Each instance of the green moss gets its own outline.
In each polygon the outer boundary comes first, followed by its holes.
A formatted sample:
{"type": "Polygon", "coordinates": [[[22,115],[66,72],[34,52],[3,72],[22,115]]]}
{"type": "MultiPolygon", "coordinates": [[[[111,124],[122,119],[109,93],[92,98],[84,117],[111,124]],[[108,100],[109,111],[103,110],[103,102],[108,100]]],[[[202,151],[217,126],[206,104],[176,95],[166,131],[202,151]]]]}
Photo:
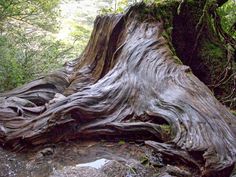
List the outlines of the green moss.
{"type": "Polygon", "coordinates": [[[140,162],[142,165],[146,165],[149,164],[149,160],[147,156],[141,156],[140,158],[140,162]]]}
{"type": "Polygon", "coordinates": [[[120,145],[124,145],[125,143],[125,141],[123,140],[121,140],[117,143],[120,145]]]}
{"type": "Polygon", "coordinates": [[[226,59],[225,61],[226,55],[225,50],[223,50],[219,44],[216,44],[206,39],[202,39],[201,42],[202,44],[199,51],[200,51],[199,54],[200,58],[202,58],[206,66],[208,66],[210,73],[211,77],[214,81],[217,77],[218,79],[219,74],[222,73],[222,67],[223,69],[226,63],[226,59]]]}
{"type": "MultiPolygon", "coordinates": [[[[154,3],[150,4],[144,3],[140,3],[137,7],[138,12],[140,21],[153,20],[162,22],[163,24],[164,29],[162,35],[166,40],[167,41],[170,48],[174,55],[176,55],[175,49],[174,48],[172,44],[173,21],[173,19],[177,12],[177,8],[179,4],[179,1],[177,0],[156,0],[154,3]]],[[[181,63],[182,64],[181,62],[177,61],[177,63],[181,63]]]]}
{"type": "Polygon", "coordinates": [[[166,124],[162,124],[164,125],[160,125],[160,126],[162,130],[166,135],[170,135],[171,133],[171,126],[166,124]]]}
{"type": "Polygon", "coordinates": [[[235,117],[236,115],[236,110],[232,110],[230,111],[235,117]]]}
{"type": "Polygon", "coordinates": [[[211,43],[204,42],[201,49],[201,56],[204,58],[219,59],[224,58],[224,52],[222,50],[218,45],[211,43]]]}
{"type": "Polygon", "coordinates": [[[173,26],[172,24],[174,15],[176,14],[176,10],[179,3],[177,0],[158,0],[151,4],[144,3],[140,3],[137,7],[138,12],[139,11],[140,16],[140,20],[154,19],[163,21],[164,25],[164,29],[168,31],[168,33],[171,33],[173,26]]]}
{"type": "Polygon", "coordinates": [[[175,64],[176,63],[180,65],[183,65],[182,61],[181,61],[175,54],[173,58],[175,60],[175,64]]]}

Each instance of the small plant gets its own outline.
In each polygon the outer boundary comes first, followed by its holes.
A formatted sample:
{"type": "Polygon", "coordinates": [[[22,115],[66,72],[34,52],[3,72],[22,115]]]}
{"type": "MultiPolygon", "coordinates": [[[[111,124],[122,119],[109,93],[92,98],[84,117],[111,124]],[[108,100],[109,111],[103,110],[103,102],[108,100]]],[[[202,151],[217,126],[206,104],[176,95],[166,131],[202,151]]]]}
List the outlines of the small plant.
{"type": "Polygon", "coordinates": [[[125,141],[123,140],[121,140],[117,143],[120,145],[124,145],[125,143],[125,141]]]}

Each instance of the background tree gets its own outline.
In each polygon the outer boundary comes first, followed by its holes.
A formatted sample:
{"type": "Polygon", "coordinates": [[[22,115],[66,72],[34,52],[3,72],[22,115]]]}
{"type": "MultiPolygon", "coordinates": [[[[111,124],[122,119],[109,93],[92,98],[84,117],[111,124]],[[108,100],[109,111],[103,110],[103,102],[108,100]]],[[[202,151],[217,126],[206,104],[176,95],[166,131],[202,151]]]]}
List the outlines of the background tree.
{"type": "Polygon", "coordinates": [[[1,32],[0,41],[0,48],[1,52],[0,61],[0,70],[1,74],[0,79],[1,82],[0,91],[8,90],[16,87],[43,74],[45,74],[52,70],[61,66],[66,61],[61,59],[69,55],[69,50],[73,47],[62,41],[57,40],[53,34],[58,31],[58,25],[57,20],[59,16],[59,10],[58,5],[60,1],[56,0],[49,1],[37,0],[30,1],[26,0],[4,0],[0,2],[0,28],[1,32]]]}

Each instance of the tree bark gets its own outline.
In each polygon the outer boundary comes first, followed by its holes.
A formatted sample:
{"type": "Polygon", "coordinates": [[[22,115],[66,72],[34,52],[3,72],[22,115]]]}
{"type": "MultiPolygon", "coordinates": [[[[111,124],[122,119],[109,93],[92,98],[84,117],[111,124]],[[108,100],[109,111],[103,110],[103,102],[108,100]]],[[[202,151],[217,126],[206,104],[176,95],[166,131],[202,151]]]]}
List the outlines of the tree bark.
{"type": "Polygon", "coordinates": [[[81,139],[106,137],[110,138],[121,137],[144,140],[146,144],[152,147],[159,152],[175,161],[194,166],[200,176],[229,176],[231,172],[236,159],[236,118],[214,96],[207,86],[192,73],[190,67],[182,64],[173,50],[176,46],[171,43],[170,36],[167,28],[167,24],[175,21],[166,21],[168,16],[162,15],[154,16],[155,12],[161,12],[162,7],[171,7],[173,20],[177,13],[178,1],[162,6],[152,7],[141,4],[131,7],[125,14],[98,16],[95,21],[94,28],[89,42],[86,48],[79,58],[71,62],[66,63],[63,68],[51,74],[47,75],[9,92],[0,95],[0,142],[3,147],[17,150],[50,142],[56,142],[68,139],[81,138],[81,139]]]}

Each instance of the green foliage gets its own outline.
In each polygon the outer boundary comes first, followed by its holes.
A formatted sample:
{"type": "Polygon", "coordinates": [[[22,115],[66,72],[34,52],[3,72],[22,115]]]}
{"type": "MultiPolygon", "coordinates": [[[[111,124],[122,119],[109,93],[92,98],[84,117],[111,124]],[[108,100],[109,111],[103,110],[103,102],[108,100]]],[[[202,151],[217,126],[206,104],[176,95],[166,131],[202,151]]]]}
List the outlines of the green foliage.
{"type": "MultiPolygon", "coordinates": [[[[12,89],[49,72],[61,67],[64,62],[75,58],[82,52],[89,39],[92,29],[93,21],[96,15],[96,11],[92,14],[85,10],[78,11],[77,17],[74,12],[68,13],[68,6],[70,9],[73,5],[86,0],[74,1],[70,0],[66,1],[58,0],[52,0],[48,1],[44,0],[0,0],[0,81],[0,92],[12,89]],[[67,13],[63,15],[62,11],[67,13]]],[[[95,5],[100,8],[103,3],[112,3],[112,0],[95,0],[100,3],[95,5]]]]}
{"type": "Polygon", "coordinates": [[[16,24],[16,22],[21,23],[26,23],[30,25],[36,26],[48,31],[56,30],[55,29],[55,24],[56,16],[57,18],[59,12],[57,6],[59,2],[59,0],[52,0],[48,1],[42,0],[30,0],[32,1],[24,0],[1,0],[0,3],[0,27],[2,28],[5,23],[5,26],[7,22],[7,27],[12,26],[13,28],[16,24]]]}
{"type": "Polygon", "coordinates": [[[21,85],[28,81],[29,81],[56,68],[60,67],[64,63],[58,59],[63,57],[68,49],[68,46],[59,41],[55,41],[52,39],[42,38],[42,36],[35,37],[35,36],[30,37],[22,36],[18,36],[18,42],[16,45],[15,41],[11,40],[10,36],[1,36],[0,39],[0,83],[1,83],[0,87],[0,91],[9,90],[21,85]]]}
{"type": "Polygon", "coordinates": [[[103,8],[100,9],[100,14],[107,14],[122,13],[131,5],[140,1],[141,0],[114,0],[113,3],[114,1],[114,5],[112,6],[107,7],[103,8]]]}
{"type": "Polygon", "coordinates": [[[219,61],[220,60],[224,57],[224,55],[223,50],[219,47],[221,46],[216,45],[216,44],[204,42],[202,45],[201,52],[203,58],[215,59],[219,61]]]}
{"type": "Polygon", "coordinates": [[[10,89],[21,84],[23,73],[21,72],[23,72],[21,64],[15,59],[17,50],[5,37],[0,37],[0,56],[1,60],[0,69],[0,83],[1,83],[0,87],[0,91],[3,91],[3,89],[8,88],[10,89]]]}
{"type": "Polygon", "coordinates": [[[91,30],[92,30],[89,26],[81,24],[76,23],[72,23],[71,25],[73,29],[70,35],[74,38],[74,44],[75,44],[74,46],[76,50],[77,53],[81,53],[87,43],[90,36],[91,30]]]}
{"type": "Polygon", "coordinates": [[[21,85],[41,75],[61,66],[64,61],[59,60],[59,58],[63,58],[65,54],[72,46],[66,44],[61,41],[57,41],[51,32],[56,30],[58,25],[56,19],[58,15],[58,9],[56,7],[60,0],[53,0],[49,1],[41,0],[34,0],[30,1],[26,0],[1,0],[0,3],[0,65],[0,92],[12,89],[21,85]]]}
{"type": "Polygon", "coordinates": [[[218,12],[221,17],[221,23],[224,30],[229,34],[236,39],[236,1],[234,0],[228,0],[226,3],[219,8],[218,7],[218,12]]]}

